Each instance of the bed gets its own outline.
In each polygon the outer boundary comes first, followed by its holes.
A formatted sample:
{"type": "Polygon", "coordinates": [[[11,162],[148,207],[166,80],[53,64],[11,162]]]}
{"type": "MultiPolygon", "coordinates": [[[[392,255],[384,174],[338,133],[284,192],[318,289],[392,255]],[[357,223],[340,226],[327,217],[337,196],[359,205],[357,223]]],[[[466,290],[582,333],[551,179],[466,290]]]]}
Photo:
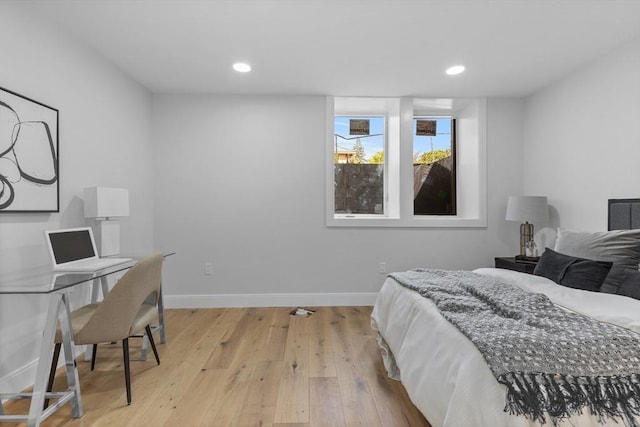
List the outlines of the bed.
{"type": "MultiPolygon", "coordinates": [[[[401,284],[397,278],[389,277],[385,280],[372,312],[372,326],[378,333],[378,340],[385,367],[389,376],[402,382],[414,404],[422,412],[433,427],[501,427],[547,425],[593,427],[605,425],[640,425],[640,416],[614,419],[594,416],[586,409],[566,417],[546,417],[542,422],[530,416],[517,415],[506,412],[506,387],[498,382],[483,355],[470,339],[444,317],[434,301],[401,284]]],[[[616,199],[609,202],[609,232],[589,233],[559,230],[555,246],[549,252],[584,260],[610,264],[608,273],[597,291],[580,289],[580,283],[556,283],[557,278],[542,271],[535,275],[502,269],[482,268],[472,272],[483,278],[495,280],[529,293],[544,294],[560,310],[578,313],[616,327],[621,327],[630,335],[640,335],[640,274],[637,269],[640,262],[640,199],[616,199]]],[[[575,276],[584,280],[584,270],[575,276]]],[[[640,351],[633,357],[640,358],[640,351]]]]}

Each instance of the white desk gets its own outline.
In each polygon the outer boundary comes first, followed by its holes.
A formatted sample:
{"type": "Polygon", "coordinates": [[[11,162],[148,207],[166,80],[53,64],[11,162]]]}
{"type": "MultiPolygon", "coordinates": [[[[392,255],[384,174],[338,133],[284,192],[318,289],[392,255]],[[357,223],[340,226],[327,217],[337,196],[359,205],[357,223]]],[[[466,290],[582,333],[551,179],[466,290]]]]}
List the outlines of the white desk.
{"type": "MultiPolygon", "coordinates": [[[[31,393],[12,393],[0,392],[0,422],[26,422],[29,427],[35,427],[67,402],[71,404],[73,418],[81,418],[83,413],[78,373],[75,363],[73,336],[71,329],[69,298],[70,291],[77,287],[91,283],[93,285],[92,302],[97,300],[97,288],[101,285],[103,294],[108,292],[107,277],[128,270],[136,263],[135,257],[132,261],[92,272],[55,272],[48,268],[35,269],[17,277],[5,278],[0,277],[0,295],[46,295],[48,299],[48,307],[34,386],[31,393]],[[53,354],[55,333],[58,320],[61,326],[68,390],[61,392],[46,392],[48,376],[53,354]],[[1,399],[22,399],[31,398],[29,414],[5,415],[1,399]],[[43,409],[45,399],[56,399],[47,409],[43,409]]],[[[158,301],[159,323],[153,330],[160,333],[161,343],[166,343],[162,293],[162,289],[158,301]]],[[[143,357],[146,357],[146,346],[143,346],[143,357]]],[[[165,252],[165,258],[174,254],[165,252]]]]}

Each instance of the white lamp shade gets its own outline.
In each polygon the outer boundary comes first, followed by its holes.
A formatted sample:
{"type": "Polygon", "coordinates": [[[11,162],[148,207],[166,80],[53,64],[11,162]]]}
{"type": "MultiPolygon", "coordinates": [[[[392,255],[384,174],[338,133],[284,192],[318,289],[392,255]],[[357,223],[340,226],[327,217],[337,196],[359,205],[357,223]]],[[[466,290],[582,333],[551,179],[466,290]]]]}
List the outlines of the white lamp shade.
{"type": "Polygon", "coordinates": [[[84,188],[84,214],[85,218],[101,218],[124,217],[129,216],[129,194],[127,189],[103,187],[84,188]]]}
{"type": "Polygon", "coordinates": [[[549,213],[547,197],[539,196],[509,196],[505,219],[511,221],[521,221],[542,223],[548,221],[549,213]]]}

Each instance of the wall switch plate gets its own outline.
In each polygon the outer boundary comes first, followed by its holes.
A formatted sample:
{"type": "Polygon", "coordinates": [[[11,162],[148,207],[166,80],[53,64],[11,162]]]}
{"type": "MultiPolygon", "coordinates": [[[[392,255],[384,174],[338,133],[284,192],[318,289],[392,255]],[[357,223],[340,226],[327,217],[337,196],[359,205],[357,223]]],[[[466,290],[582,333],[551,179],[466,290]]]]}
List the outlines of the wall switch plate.
{"type": "Polygon", "coordinates": [[[380,262],[379,265],[379,273],[381,274],[385,274],[386,272],[386,262],[380,262]]]}
{"type": "Polygon", "coordinates": [[[213,273],[213,264],[210,262],[208,262],[204,264],[204,274],[207,275],[212,275],[213,273]]]}

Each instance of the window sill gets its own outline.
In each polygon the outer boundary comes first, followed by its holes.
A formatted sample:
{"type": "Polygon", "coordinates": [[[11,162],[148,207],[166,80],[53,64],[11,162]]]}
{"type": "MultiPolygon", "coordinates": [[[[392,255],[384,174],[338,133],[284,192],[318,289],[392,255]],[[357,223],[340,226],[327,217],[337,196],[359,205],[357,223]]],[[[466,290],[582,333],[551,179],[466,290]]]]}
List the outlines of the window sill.
{"type": "Polygon", "coordinates": [[[483,228],[487,227],[487,222],[486,218],[465,218],[453,216],[444,216],[414,217],[407,219],[384,217],[361,216],[350,217],[338,217],[328,218],[326,222],[326,227],[359,227],[382,228],[483,228]]]}

